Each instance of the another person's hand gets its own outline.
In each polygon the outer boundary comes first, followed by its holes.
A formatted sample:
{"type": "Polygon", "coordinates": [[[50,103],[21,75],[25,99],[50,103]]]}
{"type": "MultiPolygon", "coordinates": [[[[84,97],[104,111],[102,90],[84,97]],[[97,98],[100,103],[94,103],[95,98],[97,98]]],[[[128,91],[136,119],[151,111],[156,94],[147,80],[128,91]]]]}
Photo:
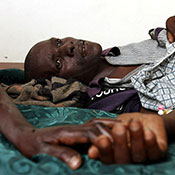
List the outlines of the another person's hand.
{"type": "Polygon", "coordinates": [[[41,153],[45,153],[56,157],[60,159],[66,163],[71,169],[75,169],[79,168],[82,162],[82,160],[80,154],[75,150],[71,148],[72,145],[79,144],[95,143],[97,139],[98,136],[104,134],[104,135],[108,135],[108,137],[110,137],[110,133],[109,135],[107,130],[102,124],[98,123],[93,123],[95,124],[85,125],[69,125],[63,126],[53,127],[38,129],[31,129],[27,131],[21,133],[19,140],[20,140],[17,147],[21,152],[25,156],[30,158],[35,155],[41,153]]]}
{"type": "Polygon", "coordinates": [[[118,123],[114,120],[110,119],[94,119],[86,124],[100,122],[112,129],[113,142],[110,138],[109,140],[107,136],[102,135],[98,137],[98,140],[95,145],[91,146],[88,152],[89,157],[95,159],[99,158],[102,162],[107,163],[127,164],[128,163],[143,163],[147,161],[156,161],[160,159],[165,156],[167,149],[167,140],[166,133],[163,121],[158,115],[154,114],[132,113],[126,113],[128,114],[123,114],[117,117],[118,123]]]}
{"type": "Polygon", "coordinates": [[[167,36],[170,43],[173,43],[175,40],[175,16],[171,16],[173,17],[169,17],[166,22],[167,36]]]}

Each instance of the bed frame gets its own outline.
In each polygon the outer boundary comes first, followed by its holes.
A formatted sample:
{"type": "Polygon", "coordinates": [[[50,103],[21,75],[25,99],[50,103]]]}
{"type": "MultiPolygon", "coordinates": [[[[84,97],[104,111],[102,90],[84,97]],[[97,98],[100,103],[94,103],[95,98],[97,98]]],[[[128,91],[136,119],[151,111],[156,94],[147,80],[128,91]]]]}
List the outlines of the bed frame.
{"type": "Polygon", "coordinates": [[[3,62],[5,63],[0,63],[0,69],[9,69],[13,68],[22,69],[23,71],[24,67],[24,63],[20,63],[8,62],[3,62]]]}

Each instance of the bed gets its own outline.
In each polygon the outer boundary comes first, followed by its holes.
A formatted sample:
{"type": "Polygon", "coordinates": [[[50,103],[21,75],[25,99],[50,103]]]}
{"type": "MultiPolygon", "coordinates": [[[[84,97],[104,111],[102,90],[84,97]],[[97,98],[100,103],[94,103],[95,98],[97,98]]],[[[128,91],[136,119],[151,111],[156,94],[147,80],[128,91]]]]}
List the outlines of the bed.
{"type": "MultiPolygon", "coordinates": [[[[82,153],[83,162],[82,166],[77,170],[72,171],[68,166],[61,161],[54,157],[44,154],[36,155],[30,160],[25,157],[10,143],[6,139],[1,133],[0,136],[0,175],[49,175],[90,175],[111,175],[115,174],[126,175],[175,175],[175,144],[174,140],[170,141],[167,157],[163,162],[159,162],[154,164],[146,164],[124,165],[106,165],[97,160],[88,159],[87,154],[82,153]]],[[[94,117],[102,118],[105,117],[114,118],[116,114],[106,112],[98,110],[90,110],[73,107],[69,107],[65,108],[61,107],[57,108],[26,105],[17,105],[18,108],[22,113],[26,119],[36,127],[39,128],[57,125],[70,124],[81,124],[94,117]]],[[[1,83],[11,84],[16,83],[23,83],[24,79],[24,73],[22,69],[10,69],[9,68],[0,70],[0,77],[1,83]]]]}

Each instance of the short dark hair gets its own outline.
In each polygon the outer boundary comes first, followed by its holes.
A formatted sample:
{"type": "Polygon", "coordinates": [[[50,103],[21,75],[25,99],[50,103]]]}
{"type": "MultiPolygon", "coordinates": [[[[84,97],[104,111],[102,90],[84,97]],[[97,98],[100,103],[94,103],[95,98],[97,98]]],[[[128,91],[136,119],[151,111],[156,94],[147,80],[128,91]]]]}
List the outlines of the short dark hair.
{"type": "Polygon", "coordinates": [[[53,72],[49,62],[47,62],[48,59],[44,59],[49,55],[44,56],[40,54],[41,52],[42,54],[42,49],[40,47],[40,43],[38,43],[32,47],[27,55],[25,59],[24,66],[24,73],[25,81],[27,82],[31,80],[32,79],[36,79],[45,78],[50,79],[54,74],[54,72],[53,72]],[[46,60],[46,61],[43,61],[43,59],[46,60]],[[48,65],[45,64],[49,63],[48,64],[48,65]]]}
{"type": "Polygon", "coordinates": [[[30,81],[32,78],[32,74],[31,76],[32,70],[32,63],[31,62],[32,58],[30,57],[33,57],[31,53],[31,50],[30,50],[27,55],[25,59],[24,66],[24,77],[26,82],[30,81]]]}

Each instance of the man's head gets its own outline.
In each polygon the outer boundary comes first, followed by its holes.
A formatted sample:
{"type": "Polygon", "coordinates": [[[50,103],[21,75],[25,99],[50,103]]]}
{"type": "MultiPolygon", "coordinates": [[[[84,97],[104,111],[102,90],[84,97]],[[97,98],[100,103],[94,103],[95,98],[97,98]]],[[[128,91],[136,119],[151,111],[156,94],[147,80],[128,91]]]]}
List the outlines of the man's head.
{"type": "Polygon", "coordinates": [[[78,40],[73,38],[68,37],[63,39],[53,38],[40,42],[33,46],[26,57],[25,62],[25,78],[27,82],[33,78],[37,79],[41,78],[45,78],[49,79],[53,76],[58,76],[64,78],[75,78],[83,82],[84,81],[95,74],[99,64],[102,50],[101,46],[99,44],[87,41],[82,40],[78,40]]]}

